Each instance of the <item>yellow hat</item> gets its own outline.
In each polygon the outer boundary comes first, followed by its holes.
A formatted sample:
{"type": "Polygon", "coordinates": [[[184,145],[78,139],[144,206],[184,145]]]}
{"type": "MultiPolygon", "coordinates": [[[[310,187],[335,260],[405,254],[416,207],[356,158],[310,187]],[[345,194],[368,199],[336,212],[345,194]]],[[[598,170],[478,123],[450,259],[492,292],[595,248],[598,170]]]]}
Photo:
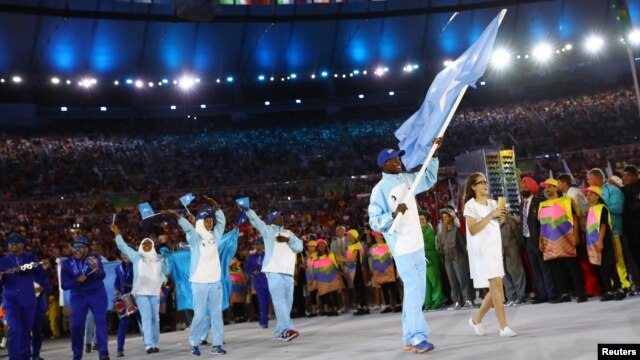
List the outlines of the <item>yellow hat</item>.
{"type": "Polygon", "coordinates": [[[540,184],[540,186],[544,188],[549,186],[553,186],[557,187],[558,186],[558,182],[556,179],[550,178],[540,184]]]}
{"type": "Polygon", "coordinates": [[[313,247],[317,246],[317,244],[316,240],[310,240],[309,242],[308,240],[307,246],[315,246],[313,247]]]}
{"type": "Polygon", "coordinates": [[[600,197],[602,197],[602,192],[601,187],[597,186],[589,186],[586,190],[585,192],[591,192],[596,194],[600,197]]]}
{"type": "Polygon", "coordinates": [[[347,231],[347,234],[350,234],[353,238],[357,240],[359,238],[359,234],[357,230],[353,229],[349,229],[351,230],[347,231]]]}

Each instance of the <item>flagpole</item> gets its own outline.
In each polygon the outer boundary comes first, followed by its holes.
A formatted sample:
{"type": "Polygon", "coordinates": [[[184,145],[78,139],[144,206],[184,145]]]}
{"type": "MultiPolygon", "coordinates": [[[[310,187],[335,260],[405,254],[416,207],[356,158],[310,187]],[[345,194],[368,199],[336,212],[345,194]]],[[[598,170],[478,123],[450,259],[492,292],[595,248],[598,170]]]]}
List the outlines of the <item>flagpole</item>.
{"type": "MultiPolygon", "coordinates": [[[[437,146],[433,144],[420,170],[417,175],[415,180],[410,189],[409,193],[405,197],[402,202],[404,203],[409,196],[414,196],[416,189],[423,177],[427,167],[432,158],[435,153],[437,146]]],[[[459,105],[469,85],[465,85],[458,96],[449,113],[445,121],[436,138],[444,137],[443,136],[459,105]]],[[[389,233],[393,234],[398,222],[404,213],[398,213],[395,218],[393,223],[389,230],[389,233]]]]}

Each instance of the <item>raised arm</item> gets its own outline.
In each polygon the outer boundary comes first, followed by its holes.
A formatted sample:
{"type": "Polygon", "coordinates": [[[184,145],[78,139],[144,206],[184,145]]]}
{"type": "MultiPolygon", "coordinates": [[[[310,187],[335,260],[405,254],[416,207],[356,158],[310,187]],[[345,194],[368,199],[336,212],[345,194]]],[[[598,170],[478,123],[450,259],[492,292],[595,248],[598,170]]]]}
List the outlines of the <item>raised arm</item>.
{"type": "Polygon", "coordinates": [[[116,245],[119,251],[128,257],[132,261],[136,261],[140,259],[141,255],[136,251],[127,245],[120,233],[117,225],[111,225],[111,231],[114,232],[116,245]]]}
{"type": "Polygon", "coordinates": [[[264,240],[266,241],[267,230],[268,228],[265,222],[260,219],[257,215],[254,210],[250,209],[248,209],[244,212],[246,213],[247,217],[254,228],[262,235],[264,240]]]}
{"type": "Polygon", "coordinates": [[[224,231],[226,223],[226,219],[224,214],[221,209],[216,209],[215,214],[216,224],[213,230],[213,235],[214,239],[219,240],[222,238],[224,231]]]}

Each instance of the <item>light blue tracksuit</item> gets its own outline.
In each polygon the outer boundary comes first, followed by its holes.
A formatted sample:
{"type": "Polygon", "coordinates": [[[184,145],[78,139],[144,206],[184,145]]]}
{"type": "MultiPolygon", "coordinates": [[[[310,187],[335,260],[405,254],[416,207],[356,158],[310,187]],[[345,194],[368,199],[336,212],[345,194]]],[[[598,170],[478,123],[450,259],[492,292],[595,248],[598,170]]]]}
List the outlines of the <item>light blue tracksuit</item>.
{"type": "MultiPolygon", "coordinates": [[[[222,315],[222,300],[223,294],[221,280],[213,283],[191,283],[192,293],[192,300],[194,315],[191,325],[189,339],[191,346],[198,346],[202,338],[206,338],[207,332],[212,329],[213,346],[219,346],[223,345],[224,337],[224,327],[222,315]]],[[[202,239],[198,234],[193,226],[185,218],[181,218],[177,221],[185,233],[187,241],[190,247],[191,256],[190,261],[190,276],[196,272],[200,258],[200,251],[202,244],[202,239]]],[[[234,237],[222,237],[226,221],[222,211],[219,208],[215,213],[216,224],[212,231],[213,239],[217,242],[219,255],[222,251],[234,237]]]]}
{"type": "MultiPolygon", "coordinates": [[[[424,254],[424,246],[419,222],[409,224],[412,228],[408,232],[415,233],[415,244],[422,247],[407,253],[398,253],[405,244],[397,243],[400,224],[393,234],[388,232],[394,220],[392,214],[399,203],[405,202],[409,208],[403,217],[417,219],[417,206],[415,202],[415,196],[410,199],[400,199],[398,194],[407,191],[418,175],[414,173],[393,174],[383,173],[382,178],[372,190],[368,211],[371,230],[382,232],[394,258],[398,272],[403,282],[404,292],[402,321],[404,345],[414,346],[427,339],[430,331],[422,311],[426,290],[426,262],[424,254]]],[[[428,166],[425,176],[417,188],[416,194],[426,191],[437,182],[438,158],[433,158],[428,166]]]]}
{"type": "MultiPolygon", "coordinates": [[[[293,300],[294,281],[293,274],[268,270],[268,266],[272,260],[276,243],[276,233],[281,232],[288,232],[290,237],[288,243],[289,248],[295,253],[300,253],[303,249],[303,244],[301,240],[291,232],[286,230],[282,227],[274,225],[268,225],[260,219],[253,210],[247,210],[246,214],[253,227],[257,229],[264,239],[265,252],[262,271],[267,277],[268,285],[276,315],[277,322],[274,337],[279,338],[285,330],[293,330],[294,326],[290,316],[293,300]]],[[[291,265],[291,269],[295,268],[295,263],[291,265]]]]}
{"type": "MultiPolygon", "coordinates": [[[[141,318],[143,338],[145,349],[156,348],[158,347],[160,328],[159,314],[160,292],[161,289],[158,289],[157,295],[148,295],[134,294],[136,302],[141,318]]],[[[133,264],[133,283],[135,286],[138,276],[138,265],[142,259],[142,255],[127,245],[121,235],[116,235],[116,244],[121,253],[127,256],[133,264]]],[[[170,265],[165,256],[158,255],[157,260],[162,263],[163,278],[170,273],[170,265]]]]}

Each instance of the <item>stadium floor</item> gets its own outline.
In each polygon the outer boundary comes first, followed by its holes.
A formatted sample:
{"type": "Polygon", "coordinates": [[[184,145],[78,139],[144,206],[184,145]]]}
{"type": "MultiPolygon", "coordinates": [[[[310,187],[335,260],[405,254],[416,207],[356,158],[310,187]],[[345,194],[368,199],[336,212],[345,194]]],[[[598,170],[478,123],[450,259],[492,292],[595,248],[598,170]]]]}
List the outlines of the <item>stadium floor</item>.
{"type": "MultiPolygon", "coordinates": [[[[489,312],[483,324],[488,334],[483,337],[475,336],[467,321],[471,314],[470,310],[430,312],[426,314],[432,333],[429,340],[437,346],[434,351],[422,355],[402,351],[400,314],[375,314],[359,317],[348,314],[333,318],[294,319],[297,328],[301,333],[300,337],[288,343],[271,340],[274,321],[270,322],[270,329],[260,329],[257,323],[245,323],[226,326],[226,349],[229,353],[223,358],[246,359],[373,359],[410,359],[418,357],[426,357],[430,359],[584,359],[597,359],[597,343],[640,343],[640,295],[620,301],[600,302],[596,297],[583,304],[574,303],[526,305],[507,308],[507,315],[511,326],[519,335],[514,338],[499,338],[498,327],[493,311],[489,312]]],[[[160,343],[161,353],[150,355],[145,354],[139,335],[128,338],[124,358],[132,360],[143,359],[164,360],[191,359],[187,338],[187,330],[161,334],[160,343]]],[[[45,360],[71,359],[69,340],[45,341],[41,355],[45,360]]],[[[115,359],[115,339],[111,336],[109,345],[111,360],[115,359]]],[[[201,348],[203,359],[212,357],[208,349],[201,348]]],[[[85,354],[84,359],[97,359],[97,353],[85,354]]]]}

